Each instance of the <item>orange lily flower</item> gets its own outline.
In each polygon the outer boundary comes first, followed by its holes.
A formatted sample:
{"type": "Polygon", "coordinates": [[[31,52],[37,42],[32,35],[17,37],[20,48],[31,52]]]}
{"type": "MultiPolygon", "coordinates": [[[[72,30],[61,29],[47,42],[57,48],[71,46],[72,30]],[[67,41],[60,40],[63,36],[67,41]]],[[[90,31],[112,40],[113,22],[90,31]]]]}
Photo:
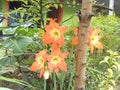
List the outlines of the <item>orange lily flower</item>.
{"type": "Polygon", "coordinates": [[[64,60],[68,55],[68,51],[67,53],[61,53],[61,52],[57,45],[54,45],[54,47],[52,47],[52,52],[49,60],[48,65],[50,72],[52,72],[54,70],[57,75],[59,70],[59,69],[64,71],[68,71],[67,70],[66,64],[64,60]]]}
{"type": "Polygon", "coordinates": [[[45,25],[44,27],[46,32],[45,33],[42,38],[43,39],[43,43],[44,45],[49,44],[56,44],[60,46],[63,46],[64,44],[64,36],[63,35],[66,31],[68,27],[66,26],[63,27],[59,26],[59,24],[54,21],[56,20],[51,19],[49,25],[45,25]]]}
{"type": "Polygon", "coordinates": [[[39,77],[41,78],[44,73],[44,68],[46,71],[45,66],[45,64],[48,59],[48,55],[45,53],[48,51],[45,50],[40,51],[37,55],[36,53],[35,59],[35,63],[34,61],[30,68],[30,70],[35,72],[40,70],[40,74],[39,77]]]}
{"type": "MultiPolygon", "coordinates": [[[[98,35],[100,31],[100,29],[96,29],[90,28],[88,35],[88,47],[89,45],[91,49],[91,53],[93,53],[94,47],[99,49],[103,49],[103,45],[98,41],[102,38],[100,37],[102,36],[98,35]]],[[[76,45],[78,41],[78,36],[77,35],[78,29],[76,28],[75,27],[74,32],[76,36],[73,38],[72,43],[74,45],[76,45]]]]}
{"type": "Polygon", "coordinates": [[[93,53],[94,47],[99,49],[103,49],[103,45],[101,44],[99,40],[102,38],[100,37],[102,36],[98,35],[100,31],[100,29],[95,29],[91,28],[89,31],[88,38],[88,47],[89,45],[91,49],[91,53],[93,53]]]}
{"type": "Polygon", "coordinates": [[[78,29],[76,28],[72,29],[74,30],[75,36],[72,41],[72,44],[75,45],[77,44],[78,40],[78,36],[77,35],[78,29]]]}

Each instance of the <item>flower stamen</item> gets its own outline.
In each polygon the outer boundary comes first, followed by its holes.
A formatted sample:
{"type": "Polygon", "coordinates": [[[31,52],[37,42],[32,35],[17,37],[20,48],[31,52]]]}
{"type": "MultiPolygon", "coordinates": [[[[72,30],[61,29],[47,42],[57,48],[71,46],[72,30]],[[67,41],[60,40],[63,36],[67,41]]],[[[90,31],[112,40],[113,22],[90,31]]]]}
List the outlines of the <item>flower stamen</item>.
{"type": "Polygon", "coordinates": [[[58,56],[54,56],[51,61],[54,65],[56,65],[60,62],[60,58],[58,56]]]}
{"type": "Polygon", "coordinates": [[[53,29],[50,33],[51,37],[58,39],[60,37],[60,33],[57,29],[53,29]]]}

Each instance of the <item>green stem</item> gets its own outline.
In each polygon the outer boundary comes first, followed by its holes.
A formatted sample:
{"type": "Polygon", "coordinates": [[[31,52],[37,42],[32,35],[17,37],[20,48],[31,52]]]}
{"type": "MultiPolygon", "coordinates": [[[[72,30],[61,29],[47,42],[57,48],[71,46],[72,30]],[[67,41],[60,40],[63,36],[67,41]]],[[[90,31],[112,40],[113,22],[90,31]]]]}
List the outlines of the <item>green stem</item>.
{"type": "Polygon", "coordinates": [[[54,82],[54,90],[57,90],[56,85],[56,75],[57,74],[53,73],[53,76],[54,80],[53,78],[54,82]]]}
{"type": "Polygon", "coordinates": [[[44,90],[46,90],[46,80],[44,78],[44,90]]]}
{"type": "Polygon", "coordinates": [[[60,90],[63,90],[63,83],[64,85],[65,75],[67,75],[63,72],[62,72],[60,80],[60,90]]]}
{"type": "Polygon", "coordinates": [[[109,83],[109,77],[107,77],[105,86],[105,90],[109,90],[108,89],[109,85],[108,87],[109,83]]]}
{"type": "Polygon", "coordinates": [[[70,90],[70,88],[72,85],[73,78],[74,74],[71,73],[70,79],[69,82],[68,89],[66,90],[70,90]]]}

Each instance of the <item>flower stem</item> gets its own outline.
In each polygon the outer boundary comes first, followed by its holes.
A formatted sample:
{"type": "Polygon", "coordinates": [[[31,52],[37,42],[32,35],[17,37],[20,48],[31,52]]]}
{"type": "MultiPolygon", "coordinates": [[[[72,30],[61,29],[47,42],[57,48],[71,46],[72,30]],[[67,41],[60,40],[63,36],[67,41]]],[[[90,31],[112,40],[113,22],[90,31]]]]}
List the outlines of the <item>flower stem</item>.
{"type": "Polygon", "coordinates": [[[54,90],[57,90],[56,85],[56,75],[57,74],[53,73],[53,76],[54,80],[53,78],[54,82],[54,90]]]}
{"type": "Polygon", "coordinates": [[[46,80],[44,78],[44,90],[46,90],[46,80]]]}

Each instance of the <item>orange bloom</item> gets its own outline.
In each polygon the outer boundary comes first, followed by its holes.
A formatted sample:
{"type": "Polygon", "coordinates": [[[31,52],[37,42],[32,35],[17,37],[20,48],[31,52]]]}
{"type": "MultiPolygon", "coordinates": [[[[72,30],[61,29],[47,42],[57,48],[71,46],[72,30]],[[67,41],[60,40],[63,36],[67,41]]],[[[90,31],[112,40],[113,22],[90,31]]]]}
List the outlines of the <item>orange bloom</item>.
{"type": "Polygon", "coordinates": [[[44,27],[46,32],[45,33],[42,38],[43,39],[43,43],[44,45],[49,44],[56,44],[60,46],[63,46],[64,44],[64,36],[63,35],[66,31],[68,27],[64,26],[64,27],[59,26],[59,24],[54,21],[56,20],[51,19],[49,25],[45,25],[44,27]]]}
{"type": "MultiPolygon", "coordinates": [[[[94,47],[99,49],[103,49],[103,47],[101,43],[98,41],[102,38],[100,37],[102,36],[98,35],[100,31],[100,29],[95,29],[91,28],[89,31],[88,36],[88,47],[89,45],[91,49],[91,53],[93,53],[94,47]]],[[[72,43],[74,45],[76,45],[78,42],[78,38],[77,33],[78,29],[76,28],[75,27],[74,32],[76,36],[73,38],[72,43]]]]}
{"type": "Polygon", "coordinates": [[[57,45],[53,47],[52,46],[52,51],[48,64],[48,66],[51,73],[53,70],[57,73],[55,74],[58,74],[59,69],[65,71],[67,71],[66,63],[65,63],[64,59],[67,57],[68,53],[61,53],[60,49],[57,47],[57,45]]]}
{"type": "Polygon", "coordinates": [[[101,39],[101,36],[97,34],[100,32],[100,29],[93,29],[91,28],[88,35],[88,47],[89,45],[91,49],[91,53],[93,53],[94,47],[99,49],[103,49],[103,45],[98,41],[101,39]]]}
{"type": "Polygon", "coordinates": [[[78,29],[76,28],[74,28],[75,37],[73,38],[72,43],[74,45],[76,45],[78,41],[78,36],[77,35],[78,29]]]}
{"type": "Polygon", "coordinates": [[[31,71],[35,71],[35,72],[40,70],[40,74],[39,77],[41,78],[44,73],[44,70],[45,64],[48,58],[48,55],[46,54],[46,50],[42,50],[44,51],[40,51],[37,55],[36,53],[35,59],[35,63],[34,61],[30,68],[31,71]]]}

